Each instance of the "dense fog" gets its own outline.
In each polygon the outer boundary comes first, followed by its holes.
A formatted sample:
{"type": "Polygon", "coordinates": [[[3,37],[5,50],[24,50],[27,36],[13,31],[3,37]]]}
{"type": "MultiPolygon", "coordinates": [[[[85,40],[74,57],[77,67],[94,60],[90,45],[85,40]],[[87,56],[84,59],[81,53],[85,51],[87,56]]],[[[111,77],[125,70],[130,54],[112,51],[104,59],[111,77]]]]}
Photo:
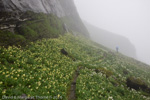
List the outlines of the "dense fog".
{"type": "Polygon", "coordinates": [[[150,64],[150,5],[150,1],[148,0],[74,0],[78,11],[81,18],[87,22],[95,26],[108,31],[127,37],[134,46],[135,46],[137,55],[137,59],[144,62],[148,64],[150,64]]]}

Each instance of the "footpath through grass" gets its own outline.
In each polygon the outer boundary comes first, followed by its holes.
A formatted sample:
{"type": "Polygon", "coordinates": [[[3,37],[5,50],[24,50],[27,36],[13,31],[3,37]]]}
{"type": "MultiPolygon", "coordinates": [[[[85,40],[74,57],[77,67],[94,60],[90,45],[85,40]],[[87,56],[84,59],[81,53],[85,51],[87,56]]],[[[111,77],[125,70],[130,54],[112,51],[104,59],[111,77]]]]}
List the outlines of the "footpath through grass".
{"type": "Polygon", "coordinates": [[[107,49],[87,39],[80,37],[75,37],[69,34],[53,39],[45,39],[32,43],[24,48],[19,47],[11,46],[7,48],[0,47],[0,98],[5,99],[9,97],[13,97],[16,96],[20,99],[24,97],[29,98],[49,100],[57,99],[68,100],[68,90],[70,86],[74,74],[78,67],[82,67],[79,73],[76,83],[76,96],[77,100],[150,100],[150,96],[149,93],[141,90],[137,91],[133,89],[129,89],[126,84],[126,79],[131,76],[136,77],[140,79],[146,83],[144,84],[150,84],[150,67],[146,65],[139,62],[135,63],[136,61],[130,58],[121,55],[107,49]],[[62,54],[61,51],[63,48],[68,54],[66,55],[62,54]]]}

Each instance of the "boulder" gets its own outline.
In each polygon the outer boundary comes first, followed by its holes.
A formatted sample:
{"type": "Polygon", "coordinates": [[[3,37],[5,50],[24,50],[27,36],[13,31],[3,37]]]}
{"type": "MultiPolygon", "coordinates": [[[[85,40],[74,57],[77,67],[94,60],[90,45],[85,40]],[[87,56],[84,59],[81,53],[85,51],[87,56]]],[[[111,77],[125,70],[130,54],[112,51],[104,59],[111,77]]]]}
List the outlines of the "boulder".
{"type": "Polygon", "coordinates": [[[147,85],[142,79],[133,77],[133,76],[129,77],[128,77],[126,81],[127,87],[137,90],[141,90],[140,89],[144,91],[148,91],[148,89],[149,89],[147,85]]]}

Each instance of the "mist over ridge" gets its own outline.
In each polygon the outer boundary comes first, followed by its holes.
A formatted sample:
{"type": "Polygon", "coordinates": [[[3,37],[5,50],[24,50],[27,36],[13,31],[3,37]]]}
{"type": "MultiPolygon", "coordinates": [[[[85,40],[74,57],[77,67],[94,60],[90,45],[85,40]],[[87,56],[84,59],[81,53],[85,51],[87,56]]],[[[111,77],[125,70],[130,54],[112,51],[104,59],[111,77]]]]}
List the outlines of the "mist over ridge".
{"type": "Polygon", "coordinates": [[[150,45],[149,47],[150,41],[149,39],[150,35],[150,14],[149,9],[150,11],[150,5],[149,7],[150,1],[148,0],[112,0],[92,0],[94,1],[88,0],[74,0],[78,11],[81,18],[86,21],[90,23],[95,26],[108,31],[127,37],[132,43],[135,46],[137,55],[137,59],[141,61],[150,65],[150,45]]]}
{"type": "Polygon", "coordinates": [[[137,59],[136,50],[134,46],[130,41],[129,39],[123,36],[113,33],[103,29],[97,27],[92,25],[89,23],[85,21],[83,21],[88,30],[90,34],[91,39],[96,42],[105,46],[113,50],[116,50],[116,47],[118,47],[120,53],[121,53],[127,56],[137,59]]]}

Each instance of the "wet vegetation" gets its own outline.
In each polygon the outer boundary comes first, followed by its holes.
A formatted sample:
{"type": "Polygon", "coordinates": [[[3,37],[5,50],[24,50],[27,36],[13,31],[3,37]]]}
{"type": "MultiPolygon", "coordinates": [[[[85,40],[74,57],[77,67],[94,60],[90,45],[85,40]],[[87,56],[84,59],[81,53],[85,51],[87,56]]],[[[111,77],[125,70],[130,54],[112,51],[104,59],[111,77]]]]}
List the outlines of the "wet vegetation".
{"type": "MultiPolygon", "coordinates": [[[[82,37],[76,37],[70,34],[67,34],[58,38],[44,39],[39,40],[35,42],[32,42],[23,48],[20,46],[9,46],[8,48],[0,47],[0,97],[4,96],[19,96],[32,97],[37,95],[40,96],[49,96],[49,99],[57,99],[68,100],[68,91],[70,87],[71,89],[72,80],[75,80],[75,87],[74,98],[78,100],[150,100],[149,90],[150,78],[150,67],[147,65],[125,56],[110,50],[87,39],[82,37]],[[137,89],[131,86],[134,84],[137,88],[137,89]],[[78,72],[78,75],[73,74],[78,72]],[[80,71],[76,69],[81,68],[80,71]],[[129,85],[128,83],[133,84],[129,85]]],[[[38,100],[39,98],[34,97],[38,100]]]]}
{"type": "Polygon", "coordinates": [[[14,45],[22,45],[22,46],[34,41],[44,38],[55,38],[65,33],[64,24],[61,19],[54,15],[50,14],[47,15],[42,13],[37,13],[29,12],[30,11],[23,13],[19,13],[15,15],[13,14],[15,13],[9,13],[11,14],[5,13],[3,12],[4,15],[2,16],[1,14],[0,18],[2,18],[1,25],[4,25],[8,27],[7,29],[0,30],[0,46],[4,46],[6,47],[14,45]],[[10,25],[14,25],[13,31],[10,31],[9,27],[10,25]],[[7,16],[4,16],[5,15],[7,16]]]}

